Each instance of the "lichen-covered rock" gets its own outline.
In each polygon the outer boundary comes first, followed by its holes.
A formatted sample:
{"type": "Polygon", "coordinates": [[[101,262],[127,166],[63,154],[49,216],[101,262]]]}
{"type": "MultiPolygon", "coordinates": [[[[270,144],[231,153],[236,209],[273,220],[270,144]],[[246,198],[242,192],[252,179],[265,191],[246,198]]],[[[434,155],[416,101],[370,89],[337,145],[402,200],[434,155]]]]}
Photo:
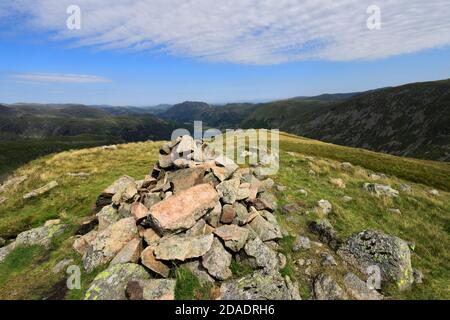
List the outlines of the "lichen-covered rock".
{"type": "Polygon", "coordinates": [[[138,232],[134,218],[126,218],[120,220],[99,233],[83,257],[83,262],[85,270],[89,272],[101,265],[110,262],[127,243],[138,236],[138,232]]]}
{"type": "Polygon", "coordinates": [[[139,265],[131,263],[125,264],[118,264],[110,267],[96,276],[86,293],[84,299],[87,300],[125,300],[126,296],[125,292],[127,284],[131,281],[136,280],[144,280],[149,278],[149,275],[143,267],[139,265]]]}
{"type": "Polygon", "coordinates": [[[310,223],[309,227],[312,232],[318,235],[320,241],[324,243],[329,245],[335,251],[340,245],[341,241],[337,233],[331,224],[327,219],[321,219],[323,220],[314,221],[310,223]]]}
{"type": "Polygon", "coordinates": [[[154,252],[157,259],[169,261],[172,260],[185,261],[186,259],[197,258],[204,255],[205,253],[209,251],[213,242],[214,234],[208,234],[210,235],[190,237],[182,235],[166,236],[160,239],[158,244],[155,248],[154,252]]]}
{"type": "Polygon", "coordinates": [[[16,247],[15,241],[5,246],[0,248],[0,263],[3,263],[6,258],[16,247]]]}
{"type": "Polygon", "coordinates": [[[374,266],[379,266],[381,273],[381,277],[383,281],[393,281],[400,290],[409,289],[413,281],[413,273],[411,265],[410,250],[407,242],[397,237],[385,234],[378,231],[366,230],[352,236],[339,248],[338,253],[343,259],[366,274],[368,268],[374,266]]]}
{"type": "Polygon", "coordinates": [[[240,251],[244,246],[247,240],[249,234],[249,230],[235,225],[225,225],[215,229],[214,233],[220,238],[224,241],[225,246],[235,252],[240,251]]]}
{"type": "Polygon", "coordinates": [[[297,252],[303,249],[307,250],[311,248],[311,243],[309,238],[304,236],[298,236],[294,242],[292,250],[295,252],[297,252]]]}
{"type": "Polygon", "coordinates": [[[101,231],[120,220],[120,217],[118,213],[118,210],[113,207],[112,205],[108,205],[108,206],[103,207],[100,212],[98,212],[96,216],[97,216],[99,225],[98,226],[98,230],[101,231]]]}
{"type": "Polygon", "coordinates": [[[363,187],[366,191],[378,197],[378,196],[397,197],[399,196],[399,192],[396,190],[387,185],[383,185],[375,183],[364,183],[363,187]]]}
{"type": "Polygon", "coordinates": [[[345,292],[337,283],[333,278],[326,274],[322,273],[315,279],[314,284],[314,291],[315,299],[320,300],[345,300],[348,298],[345,292]]]}
{"type": "Polygon", "coordinates": [[[23,199],[28,199],[33,198],[48,192],[58,186],[58,184],[56,181],[52,181],[47,184],[39,188],[28,193],[23,196],[23,199]]]}
{"type": "Polygon", "coordinates": [[[366,282],[363,281],[357,276],[353,273],[350,272],[345,275],[344,280],[344,285],[347,290],[355,299],[360,300],[382,300],[383,296],[375,290],[370,288],[369,287],[366,282]]]}
{"type": "Polygon", "coordinates": [[[232,255],[226,251],[221,242],[215,237],[210,249],[207,253],[202,256],[202,265],[207,269],[209,274],[215,278],[219,280],[225,280],[231,277],[232,273],[229,267],[232,259],[232,255]]]}
{"type": "Polygon", "coordinates": [[[259,237],[255,237],[248,240],[244,247],[245,253],[250,257],[249,261],[253,267],[259,268],[263,268],[267,270],[276,270],[278,266],[278,258],[276,252],[269,248],[259,237]]]}
{"type": "Polygon", "coordinates": [[[259,210],[267,210],[271,212],[272,212],[277,209],[277,200],[275,196],[272,193],[268,192],[263,192],[259,194],[258,195],[256,199],[253,203],[256,209],[259,210]]]}
{"type": "Polygon", "coordinates": [[[58,225],[53,225],[40,227],[25,231],[19,234],[14,242],[18,246],[24,246],[41,245],[45,247],[48,247],[53,239],[57,236],[63,233],[67,226],[63,224],[56,224],[58,225]]]}
{"type": "Polygon", "coordinates": [[[221,286],[219,300],[295,300],[299,299],[298,288],[291,283],[290,280],[286,280],[277,272],[266,273],[264,270],[258,270],[242,278],[225,281],[221,286]]]}
{"type": "Polygon", "coordinates": [[[75,239],[75,240],[73,244],[73,249],[81,255],[84,255],[92,244],[96,237],[97,237],[98,232],[99,231],[93,230],[86,234],[75,239]]]}
{"type": "Polygon", "coordinates": [[[250,212],[242,203],[236,202],[233,206],[235,210],[236,214],[236,216],[232,224],[236,224],[242,226],[251,222],[258,214],[257,210],[253,207],[250,208],[250,212]]]}
{"type": "Polygon", "coordinates": [[[273,240],[280,239],[282,238],[282,234],[280,229],[279,226],[272,223],[263,218],[261,215],[257,215],[249,224],[249,225],[257,234],[262,241],[268,241],[273,240]]]}
{"type": "Polygon", "coordinates": [[[232,204],[236,202],[237,198],[238,191],[240,183],[240,179],[233,179],[225,181],[224,181],[219,184],[216,188],[222,201],[226,204],[232,204]]]}
{"type": "Polygon", "coordinates": [[[176,279],[148,279],[150,280],[130,281],[127,285],[126,291],[127,297],[131,300],[175,300],[175,295],[176,279]]]}
{"type": "Polygon", "coordinates": [[[209,210],[214,208],[218,201],[218,194],[214,188],[208,184],[202,184],[180,192],[154,205],[150,210],[149,217],[156,230],[161,234],[174,233],[188,229],[195,225],[196,221],[205,215],[209,210]]]}

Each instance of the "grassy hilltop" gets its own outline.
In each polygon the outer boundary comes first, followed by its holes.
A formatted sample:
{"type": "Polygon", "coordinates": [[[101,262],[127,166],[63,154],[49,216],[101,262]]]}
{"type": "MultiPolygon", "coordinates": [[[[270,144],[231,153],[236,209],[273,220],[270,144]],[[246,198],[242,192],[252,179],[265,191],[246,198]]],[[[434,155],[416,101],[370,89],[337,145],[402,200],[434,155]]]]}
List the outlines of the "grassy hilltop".
{"type": "MultiPolygon", "coordinates": [[[[313,209],[318,200],[325,199],[332,203],[334,211],[328,218],[337,230],[344,236],[369,228],[380,230],[416,244],[412,259],[413,266],[424,272],[424,284],[416,286],[410,291],[400,293],[390,288],[385,288],[391,297],[401,299],[449,299],[450,225],[450,164],[403,158],[324,143],[287,134],[280,134],[280,172],[273,178],[277,184],[286,186],[288,190],[277,193],[280,206],[294,202],[300,204],[301,210],[294,214],[277,213],[278,220],[292,235],[303,234],[313,239],[318,239],[307,229],[307,223],[318,217],[313,209]],[[380,171],[388,176],[376,182],[389,185],[398,190],[401,183],[408,183],[415,191],[411,194],[400,192],[400,197],[394,199],[376,198],[362,190],[362,184],[370,181],[368,174],[380,171]],[[329,183],[331,178],[342,178],[346,184],[346,189],[339,189],[329,183]],[[351,171],[341,170],[340,162],[349,161],[354,165],[351,171]],[[427,192],[434,187],[439,190],[440,196],[432,196],[427,192]],[[342,202],[343,195],[352,196],[353,202],[342,202]],[[401,213],[390,213],[391,208],[399,209],[401,213]],[[301,194],[300,189],[305,189],[309,195],[301,194]]],[[[144,142],[119,145],[117,150],[105,150],[95,148],[64,152],[39,158],[16,170],[14,175],[28,175],[28,181],[2,195],[9,199],[0,206],[0,236],[6,239],[15,237],[19,232],[40,226],[49,219],[58,218],[72,227],[54,241],[50,251],[38,246],[15,249],[0,266],[0,299],[33,299],[54,298],[81,299],[90,282],[100,270],[95,270],[90,274],[82,274],[82,289],[67,291],[65,287],[66,275],[62,272],[56,274],[50,271],[62,259],[71,258],[81,266],[81,260],[72,249],[73,234],[84,219],[92,214],[92,208],[99,193],[119,177],[126,174],[141,180],[157,159],[160,142],[144,142]],[[47,194],[32,200],[21,200],[24,194],[53,180],[58,181],[59,186],[47,194]],[[91,173],[88,178],[72,177],[66,174],[79,172],[91,173]]],[[[308,259],[309,252],[291,253],[292,237],[285,237],[283,251],[289,254],[287,265],[283,272],[300,283],[302,299],[308,298],[312,290],[293,262],[301,258],[308,259]]],[[[182,272],[178,272],[177,298],[202,298],[209,296],[196,280],[182,272]]],[[[236,264],[232,269],[237,275],[246,272],[236,264]]],[[[339,266],[329,271],[338,274],[343,272],[339,266]]]]}

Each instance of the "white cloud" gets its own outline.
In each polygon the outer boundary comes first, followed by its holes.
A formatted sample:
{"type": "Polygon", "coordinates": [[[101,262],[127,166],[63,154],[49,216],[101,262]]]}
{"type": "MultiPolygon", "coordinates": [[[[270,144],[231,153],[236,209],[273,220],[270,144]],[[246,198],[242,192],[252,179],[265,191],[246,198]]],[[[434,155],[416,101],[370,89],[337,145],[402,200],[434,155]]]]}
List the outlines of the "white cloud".
{"type": "Polygon", "coordinates": [[[20,80],[35,82],[63,83],[107,83],[112,81],[109,79],[97,76],[91,75],[86,75],[64,74],[40,73],[23,73],[21,74],[16,74],[12,75],[12,78],[20,80]]]}
{"type": "Polygon", "coordinates": [[[244,0],[219,1],[215,0],[95,0],[15,0],[1,9],[11,14],[20,13],[32,28],[53,33],[53,39],[71,39],[76,46],[93,46],[105,50],[122,49],[145,50],[211,61],[256,64],[268,64],[311,59],[335,60],[340,61],[367,59],[376,59],[443,46],[450,44],[450,1],[446,0],[244,0]],[[66,28],[66,8],[75,2],[82,9],[82,30],[72,32],[66,28]],[[370,30],[366,27],[367,7],[373,4],[381,6],[382,30],[370,30]]]}

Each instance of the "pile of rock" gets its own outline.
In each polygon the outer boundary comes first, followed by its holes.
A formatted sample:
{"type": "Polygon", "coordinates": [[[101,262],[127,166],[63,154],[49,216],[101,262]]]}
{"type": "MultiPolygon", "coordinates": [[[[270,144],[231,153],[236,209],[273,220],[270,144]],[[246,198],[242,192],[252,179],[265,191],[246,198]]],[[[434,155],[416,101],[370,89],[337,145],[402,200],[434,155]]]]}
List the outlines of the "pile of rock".
{"type": "Polygon", "coordinates": [[[273,213],[277,206],[276,199],[270,191],[273,186],[272,179],[259,179],[253,174],[254,168],[240,168],[231,160],[215,152],[207,143],[193,140],[190,136],[184,136],[161,147],[159,161],[143,180],[137,181],[127,176],[122,177],[104,191],[97,200],[98,228],[90,231],[76,239],[73,248],[83,255],[84,269],[91,271],[102,265],[109,264],[109,268],[97,276],[86,295],[87,299],[165,299],[174,298],[175,280],[169,278],[172,274],[171,269],[181,266],[187,268],[201,280],[220,287],[220,299],[299,299],[298,288],[289,279],[281,276],[279,270],[286,261],[286,257],[276,251],[278,247],[277,241],[282,238],[282,232],[273,213]],[[235,279],[230,268],[233,259],[254,268],[254,272],[240,279],[235,279]]]}

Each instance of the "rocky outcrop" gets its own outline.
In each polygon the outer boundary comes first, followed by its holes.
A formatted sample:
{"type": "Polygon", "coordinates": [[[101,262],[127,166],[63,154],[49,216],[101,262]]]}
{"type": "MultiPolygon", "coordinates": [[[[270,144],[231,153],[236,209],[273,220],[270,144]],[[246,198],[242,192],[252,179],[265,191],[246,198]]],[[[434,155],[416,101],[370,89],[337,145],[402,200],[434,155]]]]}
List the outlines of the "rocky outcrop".
{"type": "Polygon", "coordinates": [[[413,282],[413,271],[411,265],[411,253],[407,242],[397,237],[385,234],[378,231],[366,230],[352,236],[339,248],[338,253],[343,259],[358,269],[363,273],[367,273],[369,267],[378,266],[381,272],[381,279],[384,281],[393,281],[401,291],[410,288],[413,282]]]}

